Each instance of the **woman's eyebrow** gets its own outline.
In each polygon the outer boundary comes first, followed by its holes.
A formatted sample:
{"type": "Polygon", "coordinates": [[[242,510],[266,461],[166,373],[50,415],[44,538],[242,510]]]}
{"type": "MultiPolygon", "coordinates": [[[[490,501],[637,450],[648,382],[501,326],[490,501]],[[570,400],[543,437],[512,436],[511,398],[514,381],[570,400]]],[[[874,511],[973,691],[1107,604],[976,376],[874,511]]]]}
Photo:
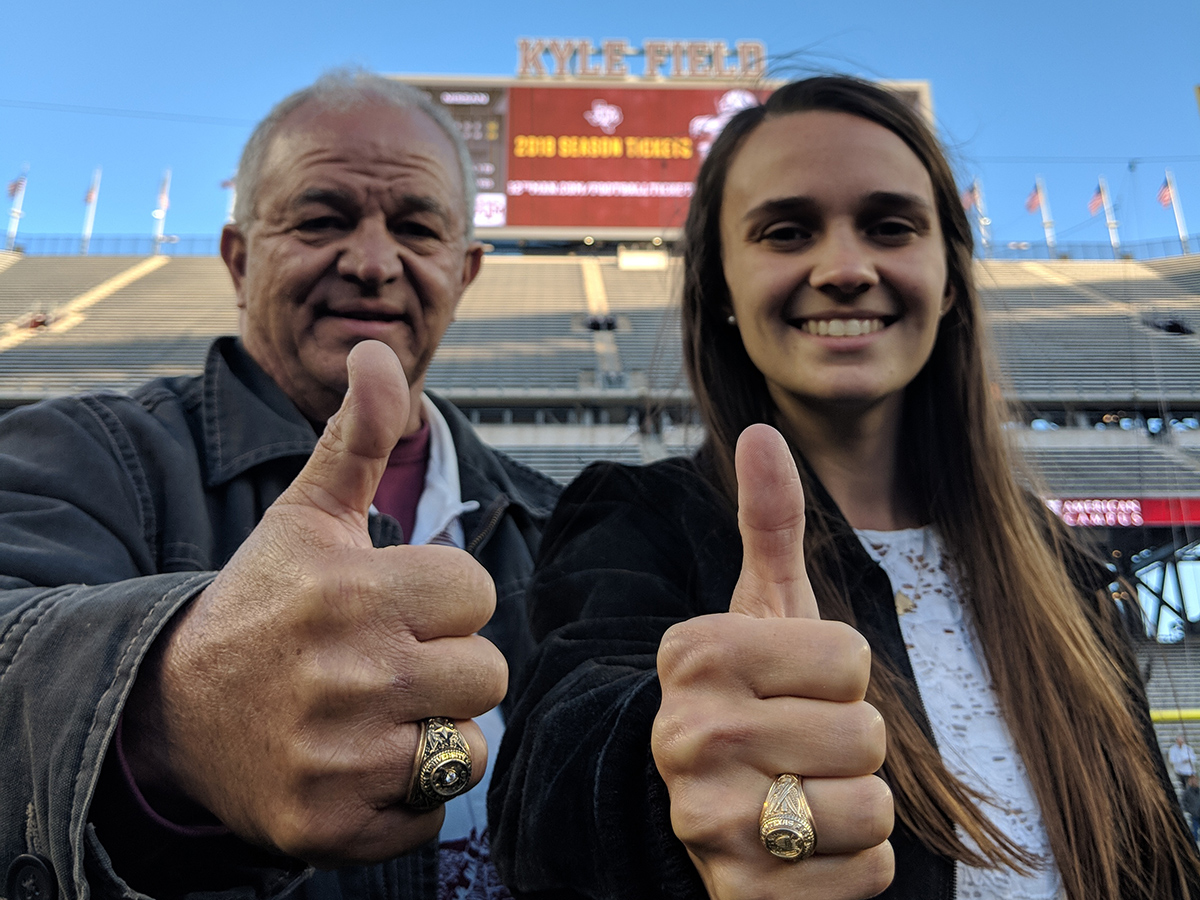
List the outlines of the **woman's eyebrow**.
{"type": "Polygon", "coordinates": [[[806,196],[789,197],[770,199],[748,210],[743,218],[747,220],[752,220],[776,216],[811,216],[818,213],[819,207],[815,200],[806,196]]]}
{"type": "Polygon", "coordinates": [[[932,215],[934,208],[928,200],[920,195],[904,192],[877,191],[870,194],[864,199],[863,208],[875,211],[917,211],[932,215]]]}

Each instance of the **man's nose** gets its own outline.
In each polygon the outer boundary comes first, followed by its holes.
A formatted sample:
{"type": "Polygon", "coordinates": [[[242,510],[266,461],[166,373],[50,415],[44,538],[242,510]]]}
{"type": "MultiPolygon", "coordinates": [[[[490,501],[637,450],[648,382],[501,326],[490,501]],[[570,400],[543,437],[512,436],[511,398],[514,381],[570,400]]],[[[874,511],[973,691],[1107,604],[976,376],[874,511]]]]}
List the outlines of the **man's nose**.
{"type": "Polygon", "coordinates": [[[872,249],[854,227],[848,224],[832,227],[822,236],[813,250],[815,261],[809,277],[810,284],[815,288],[848,300],[876,285],[879,280],[872,249]]]}
{"type": "Polygon", "coordinates": [[[404,266],[400,256],[400,245],[382,217],[366,217],[360,221],[355,229],[348,237],[347,245],[338,262],[338,272],[344,277],[366,286],[377,286],[396,280],[403,272],[404,266]]]}

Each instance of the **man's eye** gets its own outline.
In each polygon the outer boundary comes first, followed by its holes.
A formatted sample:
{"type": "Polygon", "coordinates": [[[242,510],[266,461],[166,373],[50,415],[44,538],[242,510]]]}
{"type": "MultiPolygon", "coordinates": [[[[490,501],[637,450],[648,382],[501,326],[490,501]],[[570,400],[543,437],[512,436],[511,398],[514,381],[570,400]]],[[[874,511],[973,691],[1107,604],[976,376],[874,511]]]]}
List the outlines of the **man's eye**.
{"type": "Polygon", "coordinates": [[[321,232],[333,230],[339,230],[344,228],[344,220],[336,216],[319,216],[307,219],[301,222],[298,226],[300,230],[308,232],[321,232]]]}
{"type": "Polygon", "coordinates": [[[418,237],[425,238],[438,238],[439,234],[434,229],[427,225],[416,221],[406,220],[393,226],[393,230],[397,235],[418,237]]]}

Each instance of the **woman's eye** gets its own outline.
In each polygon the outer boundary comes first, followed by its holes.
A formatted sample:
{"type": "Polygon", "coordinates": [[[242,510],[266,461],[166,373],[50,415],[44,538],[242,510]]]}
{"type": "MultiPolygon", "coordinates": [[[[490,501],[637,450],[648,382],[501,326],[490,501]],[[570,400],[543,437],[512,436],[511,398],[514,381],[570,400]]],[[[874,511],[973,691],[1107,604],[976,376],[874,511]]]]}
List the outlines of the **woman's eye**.
{"type": "Polygon", "coordinates": [[[912,223],[902,220],[886,220],[876,224],[871,230],[874,235],[882,239],[894,241],[907,239],[917,234],[919,229],[912,223]]]}
{"type": "Polygon", "coordinates": [[[806,229],[794,224],[782,224],[769,227],[762,232],[761,239],[765,242],[773,244],[788,244],[801,242],[809,238],[811,233],[806,229]]]}

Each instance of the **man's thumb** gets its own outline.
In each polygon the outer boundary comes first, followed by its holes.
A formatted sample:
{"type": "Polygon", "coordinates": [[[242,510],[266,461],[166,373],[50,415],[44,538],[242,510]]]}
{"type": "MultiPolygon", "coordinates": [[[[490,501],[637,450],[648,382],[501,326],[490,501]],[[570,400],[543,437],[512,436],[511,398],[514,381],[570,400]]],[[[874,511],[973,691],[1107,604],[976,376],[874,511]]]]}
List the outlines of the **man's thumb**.
{"type": "Polygon", "coordinates": [[[804,494],[794,460],[786,442],[780,433],[768,425],[756,424],[747,428],[739,438],[735,453],[735,463],[738,482],[738,518],[744,553],[741,573],[729,610],[756,617],[819,617],[817,605],[806,571],[803,552],[804,516],[804,494]]]}
{"type": "Polygon", "coordinates": [[[365,515],[374,497],[391,452],[402,435],[409,416],[410,397],[407,381],[398,359],[387,345],[377,341],[363,341],[351,349],[347,361],[349,386],[341,407],[328,422],[310,459],[289,489],[289,500],[315,506],[332,516],[365,515]]]}

